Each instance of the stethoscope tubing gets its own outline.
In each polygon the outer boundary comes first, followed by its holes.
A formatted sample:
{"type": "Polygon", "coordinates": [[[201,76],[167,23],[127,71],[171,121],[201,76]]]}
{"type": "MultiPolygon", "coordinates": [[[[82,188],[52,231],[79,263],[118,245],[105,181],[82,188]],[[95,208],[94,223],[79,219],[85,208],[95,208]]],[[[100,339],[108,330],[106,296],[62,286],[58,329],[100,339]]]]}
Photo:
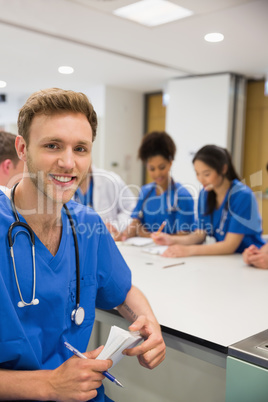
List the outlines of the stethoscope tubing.
{"type": "MultiPolygon", "coordinates": [[[[169,213],[172,212],[176,212],[177,208],[176,207],[176,203],[175,199],[176,189],[174,180],[171,177],[170,183],[171,181],[171,185],[168,186],[167,193],[167,205],[167,210],[169,213]],[[174,191],[174,195],[173,206],[171,206],[170,198],[170,194],[172,190],[174,191]]],[[[150,190],[149,190],[144,199],[142,202],[141,208],[140,209],[138,213],[138,218],[141,219],[142,219],[144,215],[143,211],[144,209],[144,205],[151,195],[156,186],[155,182],[154,184],[150,190]]]]}
{"type": "Polygon", "coordinates": [[[72,230],[74,241],[75,247],[76,267],[76,305],[78,309],[80,302],[80,264],[78,243],[77,236],[73,220],[69,210],[65,203],[63,206],[65,210],[69,220],[72,230]]]}
{"type": "MultiPolygon", "coordinates": [[[[228,217],[229,200],[229,196],[233,183],[231,183],[230,187],[227,192],[227,199],[225,202],[222,212],[221,216],[220,223],[219,227],[215,229],[215,232],[223,236],[225,233],[223,229],[228,217]]],[[[211,216],[211,220],[212,226],[213,228],[213,213],[211,216]]]]}

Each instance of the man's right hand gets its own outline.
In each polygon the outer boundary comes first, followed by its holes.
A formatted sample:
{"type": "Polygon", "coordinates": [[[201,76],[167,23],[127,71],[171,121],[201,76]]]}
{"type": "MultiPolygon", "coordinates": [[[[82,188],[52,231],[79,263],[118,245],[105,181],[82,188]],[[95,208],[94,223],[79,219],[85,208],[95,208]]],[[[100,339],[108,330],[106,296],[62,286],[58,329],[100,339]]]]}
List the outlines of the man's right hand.
{"type": "Polygon", "coordinates": [[[88,359],[83,359],[76,356],[73,356],[56,369],[51,371],[49,377],[49,384],[50,390],[49,395],[51,400],[68,402],[87,401],[97,396],[97,390],[102,384],[103,379],[105,378],[102,372],[108,370],[112,365],[112,360],[96,360],[96,358],[104,347],[102,346],[97,349],[90,352],[86,352],[85,355],[88,359]]]}

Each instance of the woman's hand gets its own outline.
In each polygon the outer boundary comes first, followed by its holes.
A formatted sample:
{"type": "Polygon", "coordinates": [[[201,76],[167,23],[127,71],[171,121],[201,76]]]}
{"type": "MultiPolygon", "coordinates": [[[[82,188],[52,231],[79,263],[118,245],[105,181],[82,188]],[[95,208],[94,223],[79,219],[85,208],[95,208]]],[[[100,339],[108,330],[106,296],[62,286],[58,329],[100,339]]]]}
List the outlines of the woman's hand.
{"type": "Polygon", "coordinates": [[[259,249],[254,245],[252,245],[250,246],[244,250],[243,255],[242,253],[243,259],[245,263],[250,265],[249,258],[253,255],[258,253],[259,251],[259,249]]]}
{"type": "Polygon", "coordinates": [[[122,237],[122,235],[108,220],[105,224],[109,232],[115,241],[120,241],[122,237]]]}
{"type": "Polygon", "coordinates": [[[267,254],[260,251],[258,253],[254,254],[249,257],[249,264],[252,265],[257,268],[264,269],[268,269],[268,254],[267,254]]]}
{"type": "Polygon", "coordinates": [[[176,258],[177,257],[187,257],[193,255],[191,251],[192,250],[191,246],[177,245],[172,245],[166,249],[162,255],[164,257],[176,258]]]}
{"type": "Polygon", "coordinates": [[[151,237],[156,244],[161,245],[170,245],[174,244],[174,241],[173,236],[169,235],[170,234],[162,233],[155,232],[151,234],[151,237]]]}

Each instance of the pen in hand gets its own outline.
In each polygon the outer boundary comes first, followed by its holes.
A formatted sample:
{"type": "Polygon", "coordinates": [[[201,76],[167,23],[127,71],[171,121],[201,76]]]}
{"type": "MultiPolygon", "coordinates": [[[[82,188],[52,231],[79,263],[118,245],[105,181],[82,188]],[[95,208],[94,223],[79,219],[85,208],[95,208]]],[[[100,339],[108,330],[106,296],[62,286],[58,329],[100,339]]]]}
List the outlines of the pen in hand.
{"type": "Polygon", "coordinates": [[[164,228],[166,224],[166,221],[163,221],[159,228],[155,234],[158,235],[161,233],[164,228]]]}
{"type": "MultiPolygon", "coordinates": [[[[64,342],[64,345],[75,355],[81,358],[86,359],[88,358],[80,352],[75,348],[67,342],[64,342]]],[[[105,371],[101,373],[108,379],[113,382],[117,385],[121,387],[124,387],[115,377],[108,372],[106,371],[105,371]]]]}

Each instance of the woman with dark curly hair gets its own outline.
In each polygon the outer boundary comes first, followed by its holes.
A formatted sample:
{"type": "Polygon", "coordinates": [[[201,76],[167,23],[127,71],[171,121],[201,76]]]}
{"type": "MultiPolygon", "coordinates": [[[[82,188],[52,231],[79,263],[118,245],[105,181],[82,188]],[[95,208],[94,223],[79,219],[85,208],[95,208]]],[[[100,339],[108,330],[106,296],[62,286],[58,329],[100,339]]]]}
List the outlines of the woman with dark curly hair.
{"type": "Polygon", "coordinates": [[[241,182],[234,168],[229,152],[225,149],[215,145],[205,145],[194,155],[193,162],[197,178],[203,186],[199,196],[198,205],[198,223],[197,228],[194,232],[183,238],[176,236],[170,236],[162,234],[154,238],[156,243],[170,246],[163,254],[163,256],[174,257],[182,257],[194,255],[213,255],[241,253],[252,244],[259,248],[265,243],[261,237],[262,230],[261,219],[258,210],[257,201],[251,189],[241,182]],[[212,244],[202,244],[205,240],[207,235],[213,237],[217,241],[212,244]]]}
{"type": "Polygon", "coordinates": [[[154,131],[145,135],[139,148],[138,152],[138,156],[146,166],[148,172],[153,180],[153,182],[145,185],[141,188],[138,201],[136,206],[132,213],[133,221],[124,232],[122,238],[124,239],[135,236],[150,237],[152,232],[156,232],[161,228],[164,232],[172,235],[189,233],[194,225],[194,205],[192,197],[188,191],[179,183],[175,183],[170,174],[171,167],[176,153],[176,146],[172,138],[165,132],[154,131]]]}

